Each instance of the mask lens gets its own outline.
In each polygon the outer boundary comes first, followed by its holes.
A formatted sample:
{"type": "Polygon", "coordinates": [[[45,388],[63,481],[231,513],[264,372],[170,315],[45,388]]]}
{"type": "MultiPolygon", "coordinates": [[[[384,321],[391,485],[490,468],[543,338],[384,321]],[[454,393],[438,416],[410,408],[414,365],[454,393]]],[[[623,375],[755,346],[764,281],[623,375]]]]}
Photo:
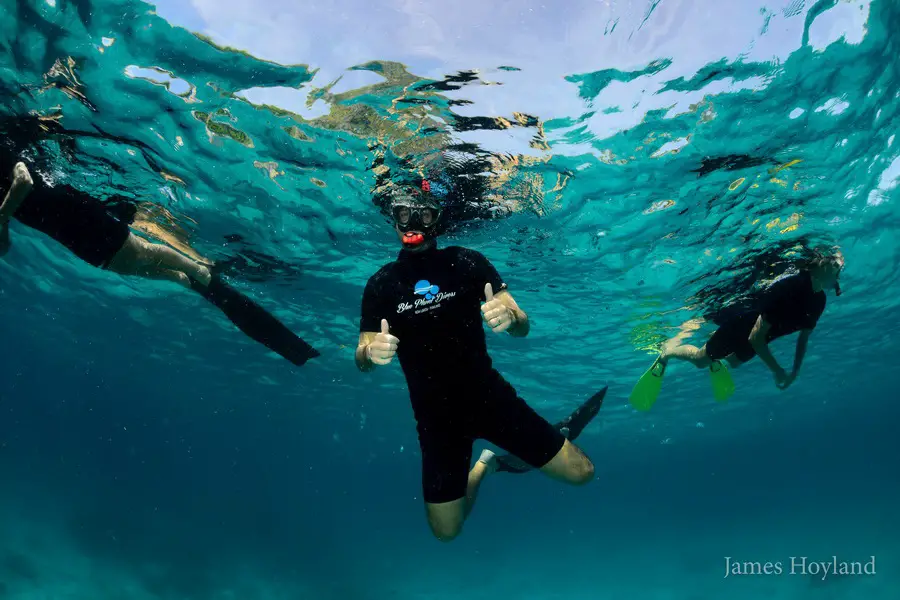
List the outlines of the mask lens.
{"type": "Polygon", "coordinates": [[[419,228],[427,229],[436,224],[440,215],[440,210],[430,207],[421,207],[402,205],[396,205],[392,208],[393,218],[398,227],[402,231],[419,228]]]}
{"type": "Polygon", "coordinates": [[[424,227],[429,227],[437,222],[439,216],[439,212],[432,208],[424,208],[421,212],[421,216],[424,227]]]}
{"type": "Polygon", "coordinates": [[[411,215],[411,209],[407,206],[394,206],[393,209],[393,217],[397,224],[401,226],[405,226],[409,223],[411,215]]]}

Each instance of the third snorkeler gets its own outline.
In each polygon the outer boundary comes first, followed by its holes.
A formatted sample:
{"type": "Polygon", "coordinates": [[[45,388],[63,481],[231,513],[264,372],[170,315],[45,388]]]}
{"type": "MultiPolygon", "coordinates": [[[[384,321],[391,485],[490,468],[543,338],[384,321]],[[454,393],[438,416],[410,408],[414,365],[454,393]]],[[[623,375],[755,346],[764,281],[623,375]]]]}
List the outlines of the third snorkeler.
{"type": "Polygon", "coordinates": [[[734,391],[734,384],[722,360],[735,369],[758,355],[772,372],[777,388],[784,390],[791,386],[798,376],[806,352],[808,341],[826,307],[826,290],[833,289],[838,297],[841,293],[839,277],[845,263],[841,254],[819,250],[798,273],[782,277],[765,289],[754,308],[742,312],[723,323],[712,335],[704,346],[677,345],[677,339],[667,342],[656,361],[637,383],[631,395],[631,404],[640,410],[649,410],[657,398],[668,363],[672,359],[688,361],[698,368],[709,368],[714,395],[720,401],[727,399],[734,391]],[[799,331],[793,366],[790,372],[781,367],[769,348],[771,341],[799,331]]]}

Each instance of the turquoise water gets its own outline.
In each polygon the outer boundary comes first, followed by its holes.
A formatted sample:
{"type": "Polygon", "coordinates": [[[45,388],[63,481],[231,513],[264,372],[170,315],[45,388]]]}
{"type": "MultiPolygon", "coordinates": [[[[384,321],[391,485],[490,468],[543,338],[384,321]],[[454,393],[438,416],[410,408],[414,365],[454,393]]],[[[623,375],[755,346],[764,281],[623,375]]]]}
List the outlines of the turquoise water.
{"type": "MultiPolygon", "coordinates": [[[[120,0],[5,0],[0,8],[2,115],[60,115],[75,152],[45,145],[56,164],[52,176],[103,197],[121,193],[139,204],[135,229],[145,236],[223,265],[228,277],[321,350],[322,356],[299,370],[247,339],[201,298],[173,285],[127,279],[83,265],[52,241],[13,222],[14,248],[0,264],[0,507],[0,598],[407,599],[554,598],[704,600],[731,598],[894,599],[898,593],[900,467],[895,434],[899,251],[896,135],[899,87],[896,2],[802,2],[725,9],[710,1],[607,4],[588,22],[589,2],[572,4],[569,14],[518,18],[512,4],[469,15],[473,24],[520,23],[519,46],[485,43],[468,53],[441,55],[463,17],[445,14],[448,30],[433,39],[439,53],[388,51],[359,58],[353,29],[329,44],[347,51],[337,84],[316,65],[324,25],[243,8],[242,22],[252,34],[253,12],[267,14],[273,29],[258,32],[264,59],[192,33],[212,13],[206,1],[185,7],[120,0]],[[445,241],[479,249],[497,266],[533,323],[529,338],[488,337],[496,365],[540,413],[555,421],[604,384],[611,387],[602,413],[578,441],[596,464],[596,481],[584,488],[566,488],[536,475],[489,477],[462,537],[447,545],[432,540],[423,516],[414,423],[399,367],[362,375],[353,366],[360,298],[366,279],[396,253],[396,240],[377,204],[379,186],[404,174],[426,175],[443,189],[455,225],[445,241]],[[638,414],[627,396],[663,339],[700,327],[689,340],[701,343],[715,326],[702,318],[780,271],[799,246],[838,245],[846,258],[842,297],[830,297],[797,383],[782,393],[759,360],[734,373],[738,391],[727,404],[714,403],[705,374],[674,364],[654,410],[638,414]],[[876,561],[875,576],[825,577],[789,573],[790,557],[876,561]],[[725,558],[786,564],[783,574],[724,578],[725,558]],[[279,19],[309,48],[309,57],[275,50],[279,19]]],[[[385,7],[362,9],[389,42],[385,7]]],[[[791,362],[793,338],[773,344],[782,365],[791,362]]]]}

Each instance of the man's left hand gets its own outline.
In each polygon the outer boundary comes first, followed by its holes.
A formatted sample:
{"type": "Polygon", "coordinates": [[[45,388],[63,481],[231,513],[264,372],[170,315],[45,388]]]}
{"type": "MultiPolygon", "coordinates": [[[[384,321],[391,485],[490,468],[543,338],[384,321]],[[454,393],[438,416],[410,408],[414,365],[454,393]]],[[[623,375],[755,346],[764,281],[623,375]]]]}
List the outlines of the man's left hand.
{"type": "Polygon", "coordinates": [[[503,333],[513,324],[514,320],[513,312],[501,302],[494,297],[491,283],[487,283],[485,287],[485,295],[486,301],[481,308],[484,320],[494,333],[503,333]]]}

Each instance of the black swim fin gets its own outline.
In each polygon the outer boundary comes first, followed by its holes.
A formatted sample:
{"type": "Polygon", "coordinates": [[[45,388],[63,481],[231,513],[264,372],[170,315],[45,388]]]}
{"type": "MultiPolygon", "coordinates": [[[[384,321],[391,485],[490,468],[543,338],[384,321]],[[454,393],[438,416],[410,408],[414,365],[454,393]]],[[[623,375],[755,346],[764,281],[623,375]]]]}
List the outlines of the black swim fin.
{"type": "MultiPolygon", "coordinates": [[[[576,409],[573,413],[553,426],[562,432],[569,441],[574,441],[599,412],[609,386],[604,387],[576,409]]],[[[523,473],[535,469],[533,467],[512,454],[497,455],[497,472],[523,473]]]]}
{"type": "Polygon", "coordinates": [[[209,285],[205,286],[193,280],[191,282],[192,289],[216,306],[245,334],[296,365],[301,366],[311,359],[321,355],[318,351],[291,331],[271,314],[248,297],[229,286],[220,276],[214,274],[209,285]]]}

